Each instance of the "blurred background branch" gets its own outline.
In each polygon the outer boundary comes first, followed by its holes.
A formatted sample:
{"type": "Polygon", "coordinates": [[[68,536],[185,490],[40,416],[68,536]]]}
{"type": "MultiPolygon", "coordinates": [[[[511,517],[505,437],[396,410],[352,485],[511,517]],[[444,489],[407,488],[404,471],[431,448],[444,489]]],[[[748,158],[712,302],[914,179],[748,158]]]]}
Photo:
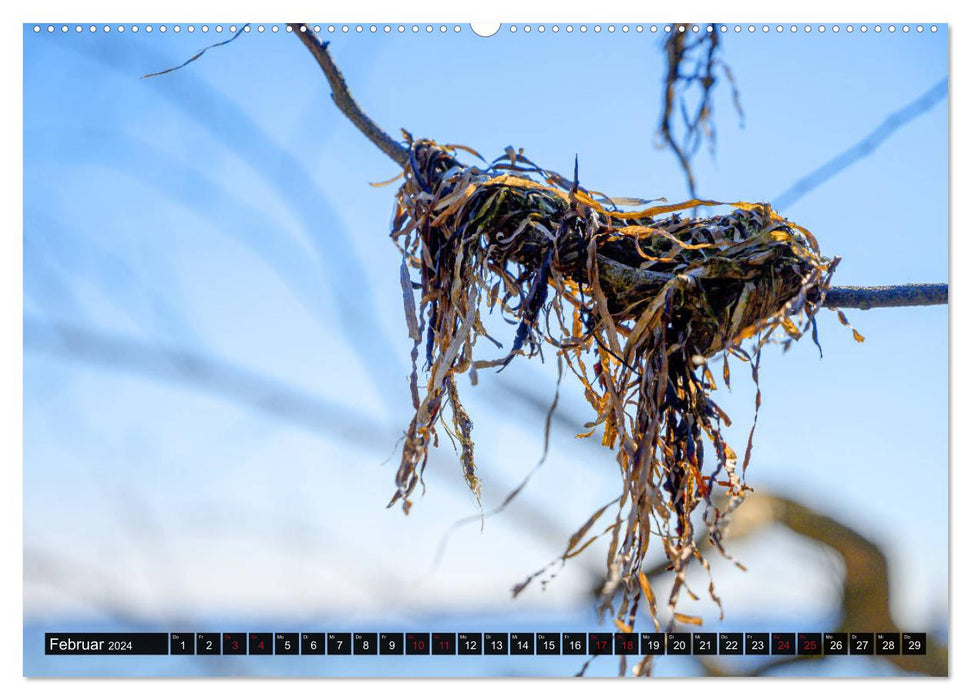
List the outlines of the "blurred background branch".
{"type": "Polygon", "coordinates": [[[772,200],[774,206],[779,210],[787,208],[817,188],[874,151],[901,128],[929,110],[948,96],[948,81],[945,77],[920,96],[886,118],[882,123],[863,139],[837,155],[823,165],[799,180],[772,200]]]}
{"type": "MultiPolygon", "coordinates": [[[[780,524],[799,536],[808,538],[829,548],[839,556],[845,566],[845,576],[842,582],[838,625],[831,631],[901,633],[901,628],[893,618],[890,603],[891,580],[886,556],[880,546],[845,524],[792,499],[763,492],[748,495],[744,507],[735,512],[728,534],[731,541],[757,537],[771,525],[780,524]]],[[[895,655],[880,657],[907,672],[936,676],[948,676],[948,649],[928,634],[926,655],[895,655]]],[[[773,659],[748,671],[743,675],[763,675],[788,664],[806,664],[824,662],[826,656],[794,656],[773,659]]],[[[700,656],[694,658],[703,665],[709,675],[739,675],[719,662],[700,656]]],[[[651,580],[667,574],[663,565],[646,572],[651,580]]],[[[712,545],[703,537],[698,543],[702,550],[712,550],[712,545]]]]}

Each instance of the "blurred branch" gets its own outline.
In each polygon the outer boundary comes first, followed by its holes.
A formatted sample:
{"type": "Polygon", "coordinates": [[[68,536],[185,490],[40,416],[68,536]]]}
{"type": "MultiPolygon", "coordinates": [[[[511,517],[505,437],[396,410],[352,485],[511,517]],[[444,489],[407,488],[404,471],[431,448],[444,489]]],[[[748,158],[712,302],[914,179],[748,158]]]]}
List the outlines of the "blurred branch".
{"type": "MultiPolygon", "coordinates": [[[[169,167],[165,173],[158,173],[159,153],[147,151],[141,138],[134,147],[118,142],[118,129],[111,130],[111,142],[93,150],[103,152],[97,163],[102,168],[105,159],[113,160],[115,169],[140,180],[163,184],[167,190],[176,192],[178,206],[193,206],[192,202],[205,202],[206,209],[198,212],[212,218],[215,228],[237,238],[245,230],[252,236],[253,246],[263,258],[270,252],[301,256],[282,275],[291,285],[300,277],[320,305],[322,284],[331,290],[334,305],[341,330],[354,347],[356,356],[367,369],[369,382],[389,410],[394,398],[386,389],[399,381],[405,370],[398,357],[386,353],[391,341],[381,323],[361,321],[378,317],[371,287],[361,284],[368,267],[350,237],[345,223],[307,164],[306,152],[298,156],[279,142],[252,114],[189,69],[170,74],[178,79],[152,79],[142,82],[242,161],[279,197],[299,228],[299,235],[287,235],[278,217],[266,227],[249,213],[253,207],[237,208],[226,197],[235,197],[236,189],[225,190],[226,183],[210,183],[219,188],[219,203],[226,213],[213,212],[209,207],[214,194],[196,190],[201,178],[178,177],[179,162],[166,155],[169,167]]],[[[169,54],[156,52],[153,41],[140,45],[133,53],[119,53],[121,46],[110,47],[96,42],[70,42],[63,47],[86,61],[96,61],[126,81],[147,63],[160,65],[170,60],[169,54]]],[[[50,143],[45,133],[44,147],[52,158],[72,162],[79,150],[68,140],[59,148],[50,143]]],[[[65,138],[87,139],[90,135],[83,133],[65,138]]],[[[327,329],[331,334],[337,330],[328,321],[327,329]]]]}
{"type": "MultiPolygon", "coordinates": [[[[131,599],[130,587],[116,584],[117,579],[83,559],[73,558],[35,546],[25,545],[23,553],[23,580],[33,586],[48,586],[59,595],[72,598],[91,607],[123,628],[134,629],[144,629],[153,623],[136,600],[131,599]]],[[[171,621],[175,628],[180,621],[171,621]]]]}
{"type": "Polygon", "coordinates": [[[788,189],[773,200],[774,207],[779,210],[790,206],[807,194],[872,152],[899,129],[931,108],[948,95],[948,79],[944,78],[918,98],[892,114],[872,132],[863,139],[798,181],[788,189]]]}
{"type": "MultiPolygon", "coordinates": [[[[28,583],[34,591],[42,587],[90,607],[100,615],[122,630],[136,630],[153,631],[159,625],[159,617],[145,614],[145,605],[132,596],[130,581],[118,586],[118,577],[82,558],[66,556],[61,552],[50,551],[40,547],[25,545],[23,552],[23,577],[26,589],[28,583]]],[[[232,656],[199,655],[191,657],[191,662],[207,669],[207,673],[225,676],[246,673],[245,666],[232,656]]],[[[194,629],[200,621],[192,616],[163,614],[162,621],[168,629],[194,629]]]]}
{"type": "Polygon", "coordinates": [[[404,169],[408,165],[409,159],[409,151],[394,140],[375,123],[358,105],[351,95],[342,74],[329,54],[328,43],[319,39],[309,25],[300,23],[289,23],[288,25],[312,54],[323,71],[332,89],[332,97],[336,105],[369,140],[404,169]]]}
{"type": "MultiPolygon", "coordinates": [[[[119,338],[63,323],[49,323],[24,317],[24,350],[78,360],[115,370],[127,371],[171,381],[197,389],[205,390],[312,430],[316,434],[329,434],[370,451],[395,443],[399,436],[374,421],[370,416],[355,413],[347,406],[335,404],[264,376],[231,366],[225,362],[181,349],[156,347],[141,341],[119,338]]],[[[547,545],[560,546],[563,531],[567,529],[554,515],[533,504],[523,503],[521,507],[507,511],[509,519],[516,523],[519,532],[547,545]]],[[[489,482],[492,492],[503,494],[512,491],[514,487],[491,475],[489,482]]],[[[447,485],[464,489],[464,482],[445,480],[447,485]]],[[[597,578],[591,569],[588,573],[592,579],[597,578]]]]}
{"type": "MultiPolygon", "coordinates": [[[[735,512],[728,534],[732,540],[750,537],[772,524],[780,524],[797,534],[818,542],[834,550],[844,562],[845,571],[840,608],[840,622],[836,631],[847,632],[867,631],[897,633],[901,630],[894,620],[890,608],[890,575],[886,556],[878,545],[851,528],[796,501],[784,497],[759,493],[748,496],[745,507],[735,512]]],[[[881,657],[903,670],[933,676],[946,676],[948,672],[948,649],[928,636],[926,655],[900,655],[881,657]]],[[[750,671],[751,675],[761,675],[786,663],[820,661],[826,657],[814,656],[797,656],[785,660],[775,659],[750,671]]],[[[709,663],[704,666],[713,675],[737,675],[716,664],[709,663]]],[[[666,567],[660,566],[647,573],[650,578],[663,575],[666,567]]],[[[707,539],[699,538],[699,549],[711,549],[707,539]]]]}
{"type": "Polygon", "coordinates": [[[852,286],[832,287],[827,291],[823,306],[829,308],[855,308],[865,310],[873,308],[943,305],[948,303],[949,287],[944,283],[910,284],[887,286],[852,286]]]}

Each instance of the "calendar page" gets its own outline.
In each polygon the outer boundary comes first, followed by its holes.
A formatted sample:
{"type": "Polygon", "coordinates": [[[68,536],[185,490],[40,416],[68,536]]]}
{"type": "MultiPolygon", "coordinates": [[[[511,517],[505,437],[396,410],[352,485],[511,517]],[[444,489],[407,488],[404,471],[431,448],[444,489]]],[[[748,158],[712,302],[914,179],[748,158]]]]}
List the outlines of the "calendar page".
{"type": "Polygon", "coordinates": [[[949,639],[949,155],[949,30],[947,22],[577,22],[333,21],[323,6],[306,22],[83,21],[23,23],[23,674],[30,677],[472,677],[947,676],[949,639]]]}

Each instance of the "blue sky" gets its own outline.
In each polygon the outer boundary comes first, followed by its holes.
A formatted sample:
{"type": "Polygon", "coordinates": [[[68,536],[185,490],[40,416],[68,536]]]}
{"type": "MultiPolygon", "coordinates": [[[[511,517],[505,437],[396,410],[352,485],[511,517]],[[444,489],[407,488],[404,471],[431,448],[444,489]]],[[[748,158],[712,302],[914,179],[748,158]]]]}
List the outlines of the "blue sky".
{"type": "MultiPolygon", "coordinates": [[[[175,73],[148,80],[138,76],[179,63],[219,37],[211,33],[40,33],[24,28],[24,457],[25,613],[29,619],[111,616],[97,592],[108,590],[117,607],[145,619],[172,620],[261,615],[281,619],[338,613],[352,620],[469,611],[520,614],[578,609],[605,556],[596,548],[566,567],[544,592],[536,587],[512,602],[508,588],[559,553],[571,533],[619,488],[612,456],[592,442],[577,445],[566,428],[556,433],[549,461],[507,514],[456,532],[439,567],[430,573],[440,537],[455,520],[476,511],[447,443],[434,455],[426,476],[427,491],[408,517],[384,507],[393,490],[395,440],[411,417],[405,376],[410,345],[400,308],[397,253],[387,237],[394,189],[368,186],[396,174],[394,164],[364,140],[334,107],[319,69],[294,36],[250,33],[175,73]],[[118,360],[88,361],[44,349],[60,343],[50,324],[64,324],[157,353],[179,348],[234,370],[199,382],[176,380],[171,357],[132,369],[118,360]],[[299,394],[313,410],[280,416],[278,404],[252,406],[255,379],[299,394]]],[[[890,558],[894,609],[903,622],[923,630],[947,614],[947,308],[849,312],[867,342],[858,345],[830,312],[819,315],[823,360],[809,341],[766,353],[761,374],[764,399],[748,481],[753,488],[795,497],[856,528],[882,545],[890,558]]],[[[618,195],[683,199],[687,191],[672,154],[654,147],[663,69],[660,37],[648,33],[508,32],[481,38],[462,33],[334,34],[331,48],[358,100],[384,128],[471,146],[489,157],[511,143],[548,168],[568,172],[576,154],[585,186],[618,195]]],[[[746,120],[741,129],[724,80],[716,88],[716,157],[701,151],[694,162],[700,195],[719,200],[770,200],[947,76],[947,34],[728,33],[723,54],[738,80],[746,120]]],[[[825,254],[842,256],[837,285],[947,280],[947,101],[898,130],[882,147],[782,212],[815,233],[825,254]]],[[[833,562],[818,547],[781,532],[737,548],[750,573],[715,565],[729,622],[764,614],[822,616],[833,606],[833,562]]],[[[545,402],[553,397],[555,366],[517,360],[500,377],[486,376],[464,396],[476,424],[485,504],[499,503],[541,453],[542,416],[523,407],[507,387],[520,385],[545,402]]],[[[715,397],[735,419],[732,443],[742,447],[751,420],[753,393],[738,366],[732,394],[715,397]]],[[[563,416],[587,421],[584,401],[564,384],[563,416]]],[[[718,613],[709,602],[696,610],[714,622],[718,613]]]]}

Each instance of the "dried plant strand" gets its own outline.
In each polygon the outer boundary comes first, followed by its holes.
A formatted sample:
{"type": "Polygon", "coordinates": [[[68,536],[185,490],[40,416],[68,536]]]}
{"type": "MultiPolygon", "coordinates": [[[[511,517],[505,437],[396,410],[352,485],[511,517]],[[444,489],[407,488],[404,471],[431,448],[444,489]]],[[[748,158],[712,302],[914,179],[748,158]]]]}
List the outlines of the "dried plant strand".
{"type": "MultiPolygon", "coordinates": [[[[418,282],[403,278],[403,289],[418,288],[417,322],[424,334],[425,364],[422,381],[414,374],[411,386],[419,386],[419,402],[405,438],[392,504],[400,500],[407,513],[440,426],[457,436],[464,476],[478,496],[470,420],[460,403],[457,375],[489,368],[501,369],[518,356],[531,357],[549,347],[580,381],[593,414],[586,437],[599,432],[603,445],[615,451],[621,490],[617,500],[593,514],[571,538],[557,562],[561,564],[608,534],[608,573],[600,613],[610,613],[619,629],[633,629],[641,597],[651,588],[640,573],[651,541],[659,541],[676,579],[667,601],[671,623],[696,620],[676,611],[691,561],[710,569],[698,546],[692,514],[701,509],[708,538],[719,550],[727,516],[741,503],[747,489],[737,455],[721,435],[729,419],[710,397],[716,385],[707,360],[727,353],[754,364],[762,346],[774,339],[790,343],[811,328],[838,260],[823,258],[812,234],[780,216],[768,204],[730,203],[730,212],[701,218],[682,217],[680,211],[723,203],[698,200],[625,212],[613,200],[597,197],[580,185],[576,167],[572,180],[543,169],[513,149],[486,167],[468,167],[458,162],[454,148],[423,139],[411,144],[403,183],[397,193],[392,235],[418,282]],[[474,356],[477,339],[488,334],[482,318],[495,312],[517,327],[509,350],[499,358],[474,356]],[[440,411],[447,402],[454,408],[451,426],[444,422],[440,411]],[[615,507],[611,523],[597,531],[596,523],[615,507]]],[[[646,606],[656,629],[661,629],[654,593],[646,606]]],[[[514,589],[514,595],[544,573],[542,569],[514,589]]],[[[417,325],[410,304],[406,303],[411,334],[417,325]]],[[[712,583],[709,596],[720,605],[712,583]]]]}
{"type": "Polygon", "coordinates": [[[720,57],[720,31],[691,32],[692,24],[678,23],[664,43],[666,63],[660,121],[657,133],[660,143],[674,153],[684,174],[690,197],[696,198],[696,182],[691,162],[703,142],[707,140],[710,150],[714,153],[716,137],[714,121],[714,92],[719,68],[731,87],[733,103],[741,124],[745,122],[737,85],[731,69],[720,57]],[[689,93],[698,93],[693,101],[689,99],[689,93]]]}

